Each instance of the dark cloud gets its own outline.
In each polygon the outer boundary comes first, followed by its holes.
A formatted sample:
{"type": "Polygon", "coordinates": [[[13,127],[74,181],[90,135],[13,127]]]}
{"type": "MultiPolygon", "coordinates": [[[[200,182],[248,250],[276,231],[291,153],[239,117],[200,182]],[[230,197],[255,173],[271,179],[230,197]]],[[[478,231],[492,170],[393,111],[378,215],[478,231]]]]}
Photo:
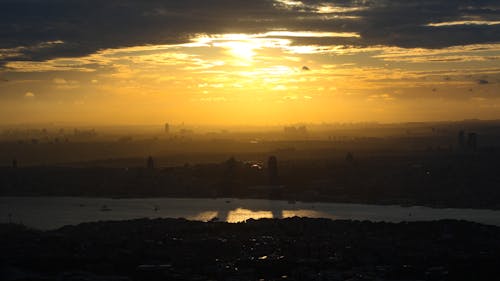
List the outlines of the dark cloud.
{"type": "Polygon", "coordinates": [[[489,84],[489,81],[488,80],[480,79],[481,80],[477,80],[477,83],[481,85],[489,84]]]}
{"type": "Polygon", "coordinates": [[[0,57],[0,64],[10,60],[44,60],[56,57],[71,57],[89,54],[101,49],[150,44],[186,43],[194,34],[205,33],[245,32],[254,33],[277,29],[326,31],[335,32],[357,32],[362,38],[295,38],[295,44],[344,44],[360,46],[381,45],[435,48],[477,43],[498,42],[500,37],[500,25],[472,25],[428,26],[429,23],[457,21],[467,19],[500,21],[500,5],[497,0],[410,0],[406,1],[392,0],[333,0],[329,1],[303,0],[304,6],[289,7],[272,0],[187,0],[177,1],[151,0],[145,1],[123,0],[73,0],[0,0],[0,49],[16,49],[16,55],[0,57]],[[335,17],[316,13],[316,8],[328,4],[340,9],[334,13],[335,17]],[[64,43],[46,44],[59,41],[64,43]]]}

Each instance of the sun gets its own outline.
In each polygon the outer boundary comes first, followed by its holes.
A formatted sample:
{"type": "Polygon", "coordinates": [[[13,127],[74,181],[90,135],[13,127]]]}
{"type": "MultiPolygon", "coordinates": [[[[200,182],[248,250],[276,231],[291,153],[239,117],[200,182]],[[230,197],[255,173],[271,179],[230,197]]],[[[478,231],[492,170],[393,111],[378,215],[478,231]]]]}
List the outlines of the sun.
{"type": "Polygon", "coordinates": [[[228,42],[229,53],[233,56],[239,59],[241,59],[247,62],[252,61],[252,60],[256,53],[254,51],[256,47],[252,42],[238,41],[240,42],[228,42]]]}
{"type": "Polygon", "coordinates": [[[211,38],[215,41],[213,44],[214,47],[220,47],[226,49],[228,54],[234,57],[239,60],[241,60],[246,63],[251,62],[256,54],[255,50],[261,48],[260,44],[260,40],[255,38],[250,35],[244,34],[225,34],[215,38],[211,38]]]}

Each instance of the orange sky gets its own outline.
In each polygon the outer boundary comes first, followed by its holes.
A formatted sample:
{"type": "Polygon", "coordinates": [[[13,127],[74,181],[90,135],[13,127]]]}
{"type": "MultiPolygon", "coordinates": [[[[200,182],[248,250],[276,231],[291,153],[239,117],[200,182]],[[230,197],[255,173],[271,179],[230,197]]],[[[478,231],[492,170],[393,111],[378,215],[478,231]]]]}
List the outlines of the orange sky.
{"type": "MultiPolygon", "coordinates": [[[[0,70],[0,119],[2,124],[53,122],[100,124],[155,124],[165,122],[177,123],[235,125],[269,125],[302,122],[346,122],[377,121],[381,122],[455,120],[471,118],[492,119],[500,118],[500,100],[498,94],[500,78],[500,42],[482,42],[438,47],[398,46],[387,44],[332,44],[332,40],[363,40],[368,36],[357,31],[269,28],[264,32],[216,33],[190,33],[183,42],[138,44],[129,46],[111,46],[79,55],[58,55],[41,59],[17,59],[17,54],[23,52],[23,48],[2,48],[0,54],[5,64],[0,70]]],[[[462,25],[500,26],[500,21],[466,22],[460,21],[429,23],[429,28],[462,25]]],[[[54,49],[65,46],[66,40],[52,40],[34,46],[35,50],[54,49]]],[[[322,15],[334,15],[340,11],[333,6],[322,5],[314,13],[322,15]]],[[[294,7],[300,1],[276,1],[294,7]]]]}

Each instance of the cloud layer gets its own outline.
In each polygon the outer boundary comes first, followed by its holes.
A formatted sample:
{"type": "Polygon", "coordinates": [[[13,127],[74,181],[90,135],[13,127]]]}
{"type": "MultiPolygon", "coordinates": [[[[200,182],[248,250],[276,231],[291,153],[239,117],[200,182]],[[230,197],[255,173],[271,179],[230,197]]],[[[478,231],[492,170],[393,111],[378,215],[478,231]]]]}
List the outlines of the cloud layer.
{"type": "Polygon", "coordinates": [[[408,48],[441,48],[453,46],[498,42],[500,37],[500,4],[495,0],[410,0],[406,1],[386,0],[334,0],[330,1],[308,0],[298,1],[274,0],[199,0],[165,1],[156,0],[142,1],[125,0],[121,1],[83,0],[77,1],[55,0],[2,0],[0,4],[0,66],[12,61],[40,61],[63,57],[78,57],[94,53],[100,50],[152,44],[174,44],[190,42],[190,39],[200,34],[213,34],[236,33],[259,34],[273,31],[275,37],[288,36],[282,31],[308,31],[360,35],[322,37],[305,35],[293,38],[293,44],[344,45],[364,47],[381,45],[408,48]]]}

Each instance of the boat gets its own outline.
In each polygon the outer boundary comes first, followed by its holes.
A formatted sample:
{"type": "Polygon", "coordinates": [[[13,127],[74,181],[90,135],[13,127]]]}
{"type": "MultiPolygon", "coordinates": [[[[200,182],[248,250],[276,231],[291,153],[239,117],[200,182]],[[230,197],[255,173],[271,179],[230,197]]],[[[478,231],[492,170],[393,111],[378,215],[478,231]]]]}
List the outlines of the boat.
{"type": "Polygon", "coordinates": [[[113,210],[106,205],[102,205],[100,209],[100,211],[104,211],[102,212],[106,211],[110,211],[113,210]]]}

